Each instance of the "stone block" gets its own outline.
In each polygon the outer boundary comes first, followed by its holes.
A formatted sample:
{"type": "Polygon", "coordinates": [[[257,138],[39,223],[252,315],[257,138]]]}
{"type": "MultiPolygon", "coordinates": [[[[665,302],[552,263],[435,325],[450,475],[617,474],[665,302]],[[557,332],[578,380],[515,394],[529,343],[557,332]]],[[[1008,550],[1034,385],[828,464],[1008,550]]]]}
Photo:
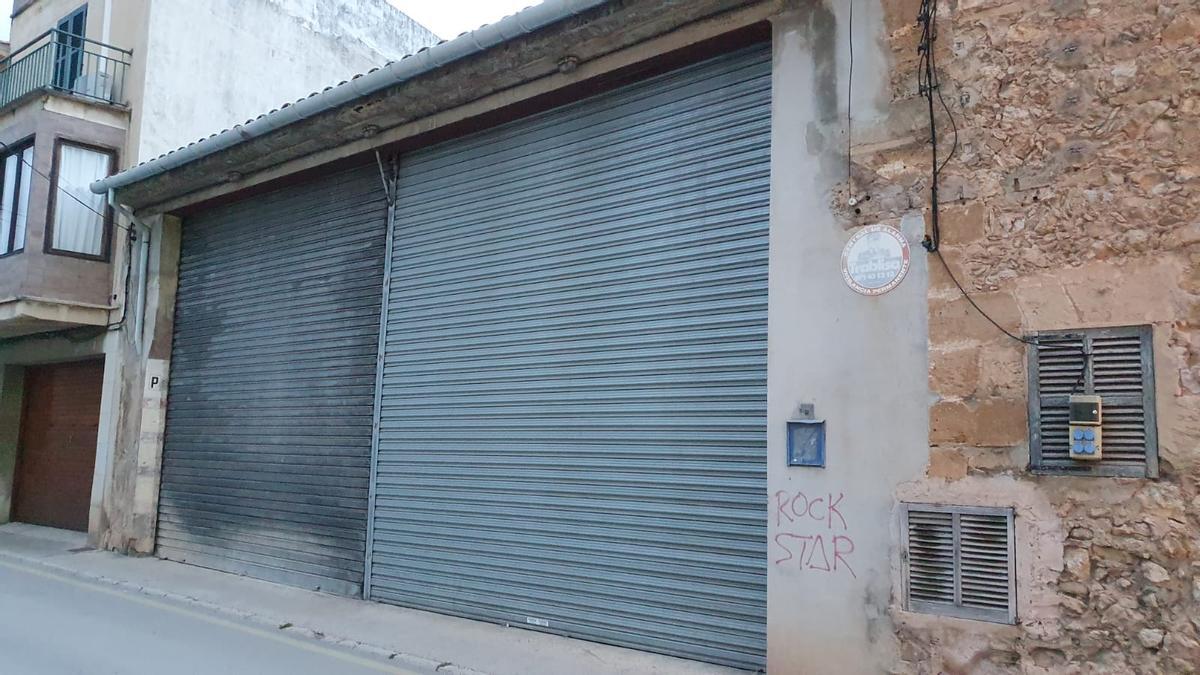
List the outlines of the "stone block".
{"type": "Polygon", "coordinates": [[[968,440],[973,444],[984,446],[1002,446],[1015,445],[1024,441],[1027,437],[1027,406],[1024,400],[998,399],[989,399],[979,404],[975,412],[977,421],[974,436],[968,440]]]}
{"type": "Polygon", "coordinates": [[[934,351],[930,353],[930,390],[943,397],[966,397],[974,394],[978,386],[980,372],[978,351],[974,347],[949,351],[934,351]]]}
{"type": "Polygon", "coordinates": [[[954,401],[943,401],[932,406],[930,414],[930,434],[931,442],[935,444],[954,443],[965,443],[974,431],[974,417],[965,403],[954,401]]]}
{"type": "Polygon", "coordinates": [[[1081,547],[1069,546],[1064,549],[1064,570],[1071,578],[1082,581],[1090,580],[1091,574],[1091,557],[1088,549],[1081,547]]]}
{"type": "Polygon", "coordinates": [[[1163,30],[1161,35],[1164,45],[1172,46],[1189,43],[1194,44],[1200,34],[1200,18],[1185,10],[1175,17],[1163,30]]]}
{"type": "MultiPolygon", "coordinates": [[[[955,299],[930,301],[929,331],[931,343],[935,345],[960,343],[964,341],[988,341],[1000,338],[1009,340],[960,294],[955,299]]],[[[1008,331],[1018,334],[1022,331],[1021,314],[1015,298],[1010,292],[972,293],[972,298],[987,315],[1008,331]]]]}
{"type": "Polygon", "coordinates": [[[1166,322],[1173,321],[1175,313],[1170,290],[1179,286],[1179,275],[1169,260],[1160,258],[1161,262],[1121,266],[1104,263],[1090,264],[1064,275],[1067,280],[1064,285],[1072,303],[1077,309],[1079,320],[1085,325],[1108,324],[1115,325],[1166,322]]]}
{"type": "MultiPolygon", "coordinates": [[[[928,259],[929,281],[929,290],[945,298],[951,298],[959,292],[946,270],[947,263],[955,272],[956,276],[960,274],[958,270],[963,270],[963,249],[950,247],[941,249],[938,255],[930,255],[928,259]]],[[[914,250],[913,255],[917,254],[920,250],[914,250]]]]}
{"type": "Polygon", "coordinates": [[[1160,565],[1151,561],[1145,561],[1142,566],[1143,572],[1147,580],[1152,583],[1159,584],[1169,581],[1171,577],[1168,571],[1160,565]]]}
{"type": "Polygon", "coordinates": [[[987,399],[981,402],[941,401],[930,408],[931,442],[935,444],[955,444],[984,447],[1000,447],[1017,445],[1026,439],[1027,429],[1027,410],[1024,401],[1008,399],[987,399]]]}
{"type": "Polygon", "coordinates": [[[1086,584],[1078,582],[1064,582],[1059,584],[1059,590],[1068,595],[1079,597],[1088,597],[1090,594],[1090,589],[1086,584]]]}
{"type": "Polygon", "coordinates": [[[1162,646],[1165,636],[1164,631],[1157,629],[1146,628],[1139,631],[1137,635],[1138,642],[1146,649],[1157,649],[1162,646]]]}
{"type": "Polygon", "coordinates": [[[966,476],[968,467],[967,460],[963,453],[959,449],[936,447],[931,450],[929,467],[927,472],[930,477],[948,480],[960,480],[966,476]]]}
{"type": "Polygon", "coordinates": [[[990,474],[1007,471],[1011,472],[1022,469],[1028,460],[1025,451],[1017,452],[1011,447],[971,447],[962,449],[968,460],[968,472],[990,474]]]}
{"type": "Polygon", "coordinates": [[[978,395],[1019,399],[1026,395],[1028,388],[1026,345],[1007,339],[1002,343],[993,343],[980,347],[978,395]]]}
{"type": "Polygon", "coordinates": [[[888,34],[902,29],[913,27],[921,6],[921,0],[885,0],[881,3],[884,14],[884,24],[888,34]]]}
{"type": "Polygon", "coordinates": [[[940,224],[941,240],[944,245],[955,246],[971,243],[983,239],[986,235],[986,211],[981,203],[974,203],[964,207],[958,206],[942,210],[940,216],[940,224]]]}
{"type": "Polygon", "coordinates": [[[1082,541],[1087,541],[1093,539],[1094,535],[1094,531],[1092,529],[1084,527],[1073,527],[1069,534],[1070,538],[1082,541]]]}
{"type": "Polygon", "coordinates": [[[1055,279],[1048,279],[1040,283],[1018,285],[1014,292],[1026,329],[1033,331],[1068,328],[1079,325],[1079,316],[1064,287],[1055,279]]]}

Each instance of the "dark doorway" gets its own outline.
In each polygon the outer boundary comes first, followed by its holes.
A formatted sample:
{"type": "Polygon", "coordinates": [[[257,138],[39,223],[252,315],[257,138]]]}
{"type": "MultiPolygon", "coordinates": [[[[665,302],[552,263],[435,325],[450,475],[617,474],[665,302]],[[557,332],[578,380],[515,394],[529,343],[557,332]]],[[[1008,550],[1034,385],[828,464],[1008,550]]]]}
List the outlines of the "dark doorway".
{"type": "Polygon", "coordinates": [[[55,35],[55,54],[54,87],[63,90],[71,90],[83,67],[87,6],[84,5],[61,20],[57,25],[58,31],[55,35]]]}
{"type": "Polygon", "coordinates": [[[103,360],[27,367],[25,377],[24,409],[14,482],[13,519],[22,522],[87,532],[99,419],[103,374],[103,360]]]}

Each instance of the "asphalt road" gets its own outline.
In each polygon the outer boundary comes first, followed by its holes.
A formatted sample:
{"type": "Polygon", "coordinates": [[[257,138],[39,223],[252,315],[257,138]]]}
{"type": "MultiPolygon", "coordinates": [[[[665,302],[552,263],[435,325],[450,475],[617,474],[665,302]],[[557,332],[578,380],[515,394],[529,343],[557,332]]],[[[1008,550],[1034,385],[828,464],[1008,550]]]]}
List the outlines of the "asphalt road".
{"type": "Polygon", "coordinates": [[[387,673],[413,674],[385,660],[283,631],[227,617],[98,582],[62,575],[48,570],[0,559],[0,674],[19,675],[265,674],[305,675],[387,673]]]}

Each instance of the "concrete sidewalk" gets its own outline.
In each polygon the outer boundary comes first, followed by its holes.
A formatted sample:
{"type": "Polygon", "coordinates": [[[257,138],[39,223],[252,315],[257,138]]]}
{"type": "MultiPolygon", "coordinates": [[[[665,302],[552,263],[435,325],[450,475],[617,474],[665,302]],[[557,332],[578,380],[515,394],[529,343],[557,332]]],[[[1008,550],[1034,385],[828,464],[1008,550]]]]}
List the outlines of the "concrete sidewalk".
{"type": "Polygon", "coordinates": [[[295,632],[394,659],[397,665],[418,672],[465,675],[731,675],[741,671],[530,631],[308,591],[153,558],[133,558],[86,548],[85,535],[20,524],[0,525],[0,556],[83,578],[103,582],[152,596],[172,599],[282,630],[295,632]]]}

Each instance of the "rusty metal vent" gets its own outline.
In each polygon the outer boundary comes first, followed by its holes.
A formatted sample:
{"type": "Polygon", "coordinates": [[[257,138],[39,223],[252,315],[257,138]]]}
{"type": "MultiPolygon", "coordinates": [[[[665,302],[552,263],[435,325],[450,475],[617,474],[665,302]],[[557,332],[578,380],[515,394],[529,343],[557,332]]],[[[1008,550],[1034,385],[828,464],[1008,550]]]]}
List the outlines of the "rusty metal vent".
{"type": "Polygon", "coordinates": [[[1038,345],[1029,349],[1030,392],[1029,405],[1031,469],[1038,473],[1074,474],[1108,476],[1156,477],[1158,470],[1153,378],[1152,334],[1149,326],[1128,327],[1039,333],[1036,337],[1038,345]],[[1103,396],[1103,459],[1097,462],[1079,462],[1070,459],[1068,451],[1068,400],[1071,393],[1097,394],[1103,396]]]}
{"type": "Polygon", "coordinates": [[[1016,618],[1014,555],[1013,511],[1009,508],[958,507],[906,504],[903,511],[904,551],[904,607],[911,611],[1014,624],[1016,618]]]}

